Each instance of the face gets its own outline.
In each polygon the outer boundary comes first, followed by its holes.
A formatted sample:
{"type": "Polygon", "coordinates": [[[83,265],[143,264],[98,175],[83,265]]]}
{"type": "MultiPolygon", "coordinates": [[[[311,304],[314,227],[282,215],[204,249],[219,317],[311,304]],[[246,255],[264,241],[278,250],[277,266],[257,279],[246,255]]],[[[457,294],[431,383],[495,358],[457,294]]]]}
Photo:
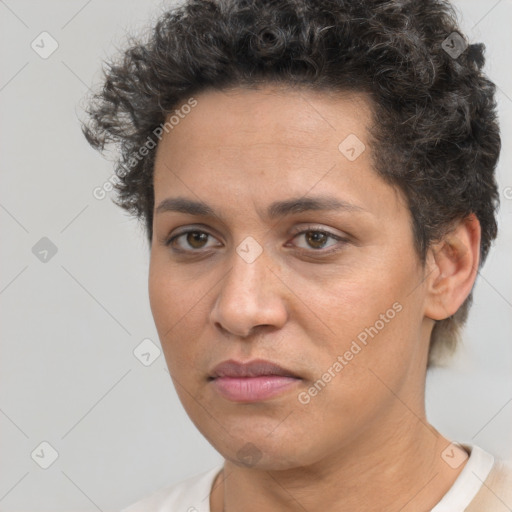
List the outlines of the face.
{"type": "Polygon", "coordinates": [[[331,94],[267,86],[263,88],[203,92],[195,97],[197,103],[162,139],[157,149],[154,180],[155,206],[149,284],[151,307],[171,377],[186,411],[200,431],[226,459],[266,468],[282,469],[319,463],[339,451],[365,447],[369,452],[407,426],[403,403],[421,414],[429,325],[425,317],[424,271],[414,249],[410,215],[403,197],[373,171],[371,142],[368,135],[371,119],[369,99],[359,94],[331,94]]]}

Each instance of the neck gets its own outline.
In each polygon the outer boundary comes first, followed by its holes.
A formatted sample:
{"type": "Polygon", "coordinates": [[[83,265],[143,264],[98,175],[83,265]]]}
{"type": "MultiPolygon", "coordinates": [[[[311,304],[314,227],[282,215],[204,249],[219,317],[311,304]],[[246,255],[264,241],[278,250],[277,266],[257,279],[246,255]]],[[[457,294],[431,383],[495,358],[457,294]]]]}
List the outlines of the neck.
{"type": "Polygon", "coordinates": [[[441,457],[442,452],[450,442],[426,422],[426,418],[407,413],[407,418],[403,417],[387,430],[388,435],[383,437],[381,427],[379,436],[374,432],[365,432],[365,435],[331,454],[320,462],[308,466],[276,471],[253,468],[242,468],[229,461],[225,462],[224,469],[214,487],[211,498],[211,512],[233,512],[241,510],[245,512],[296,512],[300,511],[317,512],[328,510],[339,512],[352,512],[360,510],[386,512],[415,512],[431,510],[449,489],[464,466],[454,469],[448,466],[441,457]]]}

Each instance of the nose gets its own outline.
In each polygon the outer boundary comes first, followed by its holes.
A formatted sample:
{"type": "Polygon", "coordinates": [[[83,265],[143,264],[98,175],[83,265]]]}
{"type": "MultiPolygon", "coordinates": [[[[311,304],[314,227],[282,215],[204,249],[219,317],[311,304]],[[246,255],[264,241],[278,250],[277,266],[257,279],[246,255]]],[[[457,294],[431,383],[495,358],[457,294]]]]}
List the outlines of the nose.
{"type": "Polygon", "coordinates": [[[255,261],[247,262],[234,250],[230,262],[231,268],[223,280],[211,312],[211,319],[215,326],[221,330],[240,337],[248,337],[257,326],[269,326],[280,329],[287,321],[287,312],[285,300],[286,287],[280,278],[277,266],[273,264],[265,249],[255,261]]]}

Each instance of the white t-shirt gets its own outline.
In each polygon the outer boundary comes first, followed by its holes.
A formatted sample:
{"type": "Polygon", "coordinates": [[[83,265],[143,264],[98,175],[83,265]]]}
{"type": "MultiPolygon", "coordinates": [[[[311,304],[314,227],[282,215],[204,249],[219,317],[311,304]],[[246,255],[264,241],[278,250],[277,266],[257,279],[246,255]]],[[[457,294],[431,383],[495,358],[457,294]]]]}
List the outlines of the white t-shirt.
{"type": "MultiPolygon", "coordinates": [[[[218,473],[222,470],[222,466],[217,466],[210,470],[176,484],[169,485],[151,496],[124,509],[120,512],[210,512],[209,500],[211,488],[218,473]]],[[[495,463],[493,456],[480,448],[469,444],[461,444],[470,454],[469,459],[453,485],[431,512],[463,512],[471,503],[482,487],[484,482],[488,477],[495,463]]],[[[495,509],[489,509],[484,512],[491,512],[495,509]]]]}

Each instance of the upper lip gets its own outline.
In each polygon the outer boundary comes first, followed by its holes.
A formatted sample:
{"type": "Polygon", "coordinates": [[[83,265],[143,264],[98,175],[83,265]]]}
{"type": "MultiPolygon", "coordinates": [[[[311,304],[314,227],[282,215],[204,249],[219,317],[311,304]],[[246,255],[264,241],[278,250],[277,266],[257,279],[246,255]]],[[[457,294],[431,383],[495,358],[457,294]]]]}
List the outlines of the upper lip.
{"type": "Polygon", "coordinates": [[[243,363],[233,360],[227,360],[217,365],[210,374],[210,379],[225,377],[243,378],[263,376],[281,376],[299,378],[296,374],[274,363],[264,360],[258,359],[243,363]]]}

